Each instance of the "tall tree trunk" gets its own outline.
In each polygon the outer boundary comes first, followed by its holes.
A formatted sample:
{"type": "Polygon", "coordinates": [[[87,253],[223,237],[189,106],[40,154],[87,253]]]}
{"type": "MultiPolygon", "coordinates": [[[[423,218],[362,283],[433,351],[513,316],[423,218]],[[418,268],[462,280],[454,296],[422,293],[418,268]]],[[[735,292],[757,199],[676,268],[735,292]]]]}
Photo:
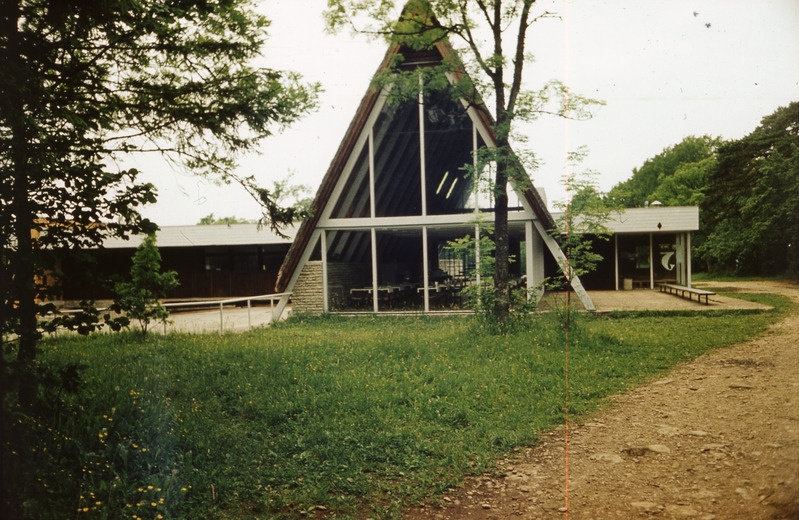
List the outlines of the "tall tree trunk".
{"type": "Polygon", "coordinates": [[[500,151],[497,163],[497,171],[495,181],[495,207],[494,230],[495,252],[495,267],[494,280],[495,288],[494,317],[501,322],[508,317],[510,309],[509,275],[508,196],[508,159],[507,155],[508,145],[506,141],[505,143],[497,143],[500,151]]]}
{"type": "Polygon", "coordinates": [[[14,199],[12,203],[12,210],[16,218],[14,233],[17,244],[17,250],[12,267],[13,277],[13,297],[19,321],[18,330],[19,341],[18,346],[17,365],[19,380],[19,400],[21,405],[31,405],[35,399],[36,383],[33,365],[36,355],[36,346],[38,338],[37,324],[36,293],[32,230],[33,230],[33,216],[28,197],[29,180],[27,170],[25,137],[14,135],[14,199]]]}
{"type": "Polygon", "coordinates": [[[21,405],[31,404],[35,398],[36,384],[33,369],[38,338],[36,310],[36,288],[34,259],[33,222],[35,216],[30,196],[30,165],[29,134],[25,111],[27,94],[31,92],[27,64],[20,59],[20,36],[17,26],[20,15],[20,5],[16,3],[12,12],[6,13],[2,29],[7,39],[5,62],[6,86],[7,98],[4,102],[11,134],[11,151],[12,198],[10,206],[14,220],[13,233],[16,244],[16,252],[12,255],[10,269],[13,277],[9,311],[16,313],[19,319],[17,333],[19,337],[17,357],[17,365],[19,380],[19,398],[21,405]]]}

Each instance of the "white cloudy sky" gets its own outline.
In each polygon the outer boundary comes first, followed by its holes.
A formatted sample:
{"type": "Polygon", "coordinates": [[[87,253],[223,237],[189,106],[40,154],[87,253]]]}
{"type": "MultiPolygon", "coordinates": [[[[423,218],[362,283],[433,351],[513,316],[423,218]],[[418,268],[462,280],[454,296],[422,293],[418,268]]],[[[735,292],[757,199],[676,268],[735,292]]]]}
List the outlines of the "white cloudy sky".
{"type": "MultiPolygon", "coordinates": [[[[576,122],[545,118],[521,129],[542,163],[531,175],[536,185],[545,189],[550,202],[563,198],[562,180],[566,152],[585,145],[589,154],[580,169],[595,170],[602,191],[625,179],[648,158],[692,134],[739,138],[754,130],[762,118],[799,97],[799,0],[552,0],[538,0],[545,9],[558,12],[560,19],[546,19],[533,26],[528,48],[537,58],[525,71],[532,87],[554,78],[566,82],[574,92],[606,101],[589,121],[576,122]]],[[[322,14],[327,0],[261,0],[263,12],[273,21],[264,60],[270,67],[295,70],[324,87],[319,109],[281,135],[263,141],[260,155],[244,158],[241,171],[255,175],[264,186],[293,172],[293,182],[318,186],[385,51],[385,43],[343,32],[337,35],[325,34],[322,14]]],[[[138,165],[159,189],[159,202],[145,210],[146,215],[161,225],[193,224],[206,214],[256,218],[260,209],[239,187],[216,185],[165,166],[142,162],[138,165]]]]}

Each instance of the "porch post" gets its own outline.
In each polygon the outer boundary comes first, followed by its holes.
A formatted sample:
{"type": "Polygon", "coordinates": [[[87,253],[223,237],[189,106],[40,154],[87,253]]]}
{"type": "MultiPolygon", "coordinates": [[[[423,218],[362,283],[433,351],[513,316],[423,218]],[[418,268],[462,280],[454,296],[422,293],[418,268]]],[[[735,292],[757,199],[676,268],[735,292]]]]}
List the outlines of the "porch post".
{"type": "Polygon", "coordinates": [[[619,289],[619,261],[618,238],[618,234],[614,234],[614,263],[615,285],[615,290],[618,291],[619,289]]]}
{"type": "Polygon", "coordinates": [[[686,284],[687,287],[692,287],[692,261],[691,242],[691,238],[692,234],[689,230],[686,234],[685,256],[686,266],[686,277],[687,275],[686,284]]]}
{"type": "Polygon", "coordinates": [[[323,300],[323,312],[329,312],[329,295],[327,255],[327,248],[326,231],[323,230],[320,237],[320,243],[322,263],[322,278],[323,300]]]}
{"type": "Polygon", "coordinates": [[[525,222],[525,248],[526,264],[525,268],[526,272],[526,298],[528,302],[531,298],[532,291],[537,282],[534,270],[535,268],[533,254],[534,256],[533,237],[533,228],[531,220],[530,221],[525,222]]]}
{"type": "Polygon", "coordinates": [[[425,137],[424,110],[423,80],[420,73],[419,78],[420,87],[418,96],[419,114],[420,153],[421,196],[421,210],[422,216],[427,216],[426,177],[426,160],[425,137]]]}
{"type": "Polygon", "coordinates": [[[649,233],[649,259],[650,281],[650,289],[654,289],[654,270],[653,239],[653,233],[649,233]]]}
{"type": "Polygon", "coordinates": [[[376,232],[375,227],[370,228],[371,242],[372,272],[372,285],[373,307],[374,313],[378,313],[378,276],[377,255],[376,232]]]}
{"type": "Polygon", "coordinates": [[[422,227],[423,249],[423,287],[424,309],[425,313],[430,312],[429,299],[429,264],[428,241],[427,225],[422,227]]]}
{"type": "Polygon", "coordinates": [[[374,127],[370,128],[368,143],[369,177],[370,201],[370,217],[374,219],[376,215],[375,188],[375,170],[374,147],[374,127]]]}
{"type": "Polygon", "coordinates": [[[480,231],[479,224],[475,224],[475,264],[476,280],[478,296],[479,297],[481,285],[481,281],[480,264],[481,260],[480,239],[480,231]]]}

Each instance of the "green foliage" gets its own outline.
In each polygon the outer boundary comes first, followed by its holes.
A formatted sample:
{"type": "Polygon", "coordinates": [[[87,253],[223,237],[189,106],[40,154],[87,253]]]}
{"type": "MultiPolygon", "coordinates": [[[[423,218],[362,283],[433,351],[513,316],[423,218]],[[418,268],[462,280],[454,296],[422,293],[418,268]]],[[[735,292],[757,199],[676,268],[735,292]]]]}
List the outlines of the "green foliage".
{"type": "Polygon", "coordinates": [[[707,241],[698,250],[713,271],[752,275],[775,275],[788,272],[795,276],[799,273],[799,173],[799,102],[794,102],[764,118],[759,126],[750,134],[738,140],[728,142],[719,147],[717,164],[710,172],[703,210],[707,216],[707,241]]]}
{"type": "Polygon", "coordinates": [[[235,224],[250,224],[254,223],[254,221],[243,218],[233,216],[223,217],[218,218],[213,214],[215,213],[211,213],[201,218],[197,225],[225,225],[229,226],[235,224]]]}
{"type": "Polygon", "coordinates": [[[160,272],[161,256],[156,244],[155,235],[148,235],[133,254],[130,281],[119,283],[114,287],[119,296],[115,303],[123,313],[139,322],[143,338],[146,337],[150,321],[165,322],[169,315],[168,311],[158,299],[166,297],[169,291],[179,285],[176,271],[160,272]]]}
{"type": "MultiPolygon", "coordinates": [[[[476,314],[478,326],[494,334],[504,334],[526,329],[530,322],[529,315],[536,307],[538,302],[537,293],[538,288],[528,291],[524,280],[514,280],[510,288],[510,301],[509,314],[505,320],[495,320],[494,310],[497,303],[496,294],[493,290],[495,271],[495,243],[493,239],[493,226],[482,220],[477,220],[480,232],[478,241],[472,234],[447,242],[447,248],[454,257],[464,259],[464,265],[475,266],[465,273],[470,283],[461,290],[465,305],[474,310],[476,314]]],[[[510,256],[509,262],[517,261],[516,257],[510,256]]]]}
{"type": "Polygon", "coordinates": [[[693,205],[701,203],[703,199],[703,193],[707,180],[707,173],[714,165],[715,151],[721,143],[720,139],[707,136],[689,136],[676,145],[665,148],[661,153],[645,161],[641,167],[634,169],[631,178],[614,186],[607,194],[607,198],[615,205],[622,207],[643,207],[646,202],[658,201],[668,206],[693,205]]]}
{"type": "MultiPolygon", "coordinates": [[[[63,518],[66,511],[77,517],[206,518],[300,518],[314,515],[318,505],[337,517],[397,518],[408,505],[434,500],[468,475],[488,472],[497,458],[511,456],[514,449],[536,443],[540,433],[564,421],[564,323],[555,313],[530,318],[527,329],[497,337],[475,320],[460,318],[305,317],[281,323],[265,331],[223,336],[157,335],[141,346],[131,334],[45,339],[40,362],[60,383],[41,387],[49,393],[31,413],[12,411],[7,422],[9,444],[3,444],[4,513],[15,518],[63,518]]],[[[597,409],[603,399],[653,377],[675,364],[759,333],[782,314],[769,312],[748,315],[699,312],[685,316],[593,317],[574,312],[570,330],[570,414],[574,417],[597,409]]],[[[770,300],[784,311],[788,309],[786,300],[770,300]]]]}
{"type": "Polygon", "coordinates": [[[668,206],[701,206],[705,198],[705,192],[708,188],[708,173],[716,167],[716,159],[715,155],[695,162],[680,164],[672,175],[664,177],[649,198],[653,201],[659,201],[668,206]]]}
{"type": "Polygon", "coordinates": [[[274,181],[270,189],[261,188],[256,185],[253,178],[246,179],[245,184],[263,205],[267,214],[258,220],[249,220],[232,216],[228,217],[216,218],[213,213],[205,216],[199,221],[197,225],[224,225],[256,223],[260,226],[267,225],[280,236],[286,237],[282,230],[296,222],[307,218],[310,214],[310,207],[312,200],[308,195],[310,187],[306,185],[296,185],[291,183],[291,174],[286,178],[274,181]]]}
{"type": "MultiPolygon", "coordinates": [[[[606,226],[609,216],[613,209],[597,188],[596,173],[587,171],[582,173],[574,172],[562,179],[570,198],[554,204],[559,212],[552,234],[560,244],[565,256],[565,262],[559,262],[559,274],[546,283],[551,288],[561,289],[568,288],[569,280],[574,276],[582,276],[594,270],[604,257],[594,251],[593,244],[595,240],[609,240],[612,233],[606,226]]],[[[581,150],[575,154],[575,160],[583,160],[585,152],[581,150]]]]}
{"type": "Polygon", "coordinates": [[[255,149],[259,141],[297,119],[315,105],[319,85],[304,85],[295,74],[252,66],[267,38],[268,20],[256,13],[250,0],[216,2],[173,0],[82,2],[20,0],[3,4],[0,32],[0,53],[4,67],[0,80],[0,220],[0,331],[16,335],[20,359],[33,360],[38,337],[36,301],[57,286],[45,282],[53,276],[53,256],[63,250],[97,247],[107,237],[154,231],[156,227],[137,213],[141,205],[155,201],[154,186],[139,183],[137,170],[120,168],[131,153],[160,153],[175,165],[224,182],[239,182],[265,206],[267,224],[282,225],[295,214],[281,211],[270,192],[261,190],[253,178],[236,175],[234,158],[255,149]]]}

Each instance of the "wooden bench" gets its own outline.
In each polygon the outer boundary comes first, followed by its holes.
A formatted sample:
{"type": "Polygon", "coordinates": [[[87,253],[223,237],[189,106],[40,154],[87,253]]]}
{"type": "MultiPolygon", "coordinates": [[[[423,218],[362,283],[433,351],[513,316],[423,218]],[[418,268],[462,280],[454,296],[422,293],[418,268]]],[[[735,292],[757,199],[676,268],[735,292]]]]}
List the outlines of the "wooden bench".
{"type": "Polygon", "coordinates": [[[697,295],[697,301],[701,303],[703,298],[706,305],[710,303],[708,299],[710,295],[715,295],[715,292],[678,285],[665,283],[659,283],[657,286],[661,292],[667,292],[687,299],[692,300],[693,295],[697,295]]]}

